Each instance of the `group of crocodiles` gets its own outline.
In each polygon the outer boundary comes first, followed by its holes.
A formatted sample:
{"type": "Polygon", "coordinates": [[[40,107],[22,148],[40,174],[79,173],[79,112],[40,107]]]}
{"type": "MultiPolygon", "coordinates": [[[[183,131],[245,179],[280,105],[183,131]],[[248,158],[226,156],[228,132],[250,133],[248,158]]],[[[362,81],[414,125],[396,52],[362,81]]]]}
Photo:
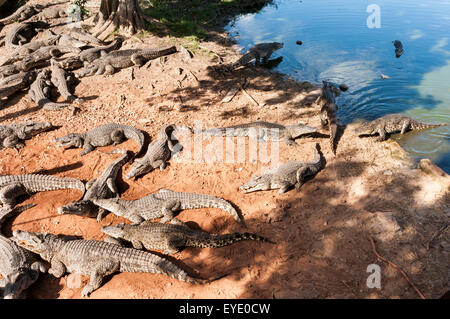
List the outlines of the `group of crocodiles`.
{"type": "MultiPolygon", "coordinates": [[[[247,136],[262,142],[283,142],[293,147],[298,145],[295,140],[305,135],[314,135],[318,129],[301,123],[288,125],[264,122],[253,122],[228,127],[199,130],[173,124],[160,128],[156,139],[149,144],[145,153],[144,132],[131,126],[113,123],[96,127],[87,132],[69,134],[55,139],[56,146],[82,148],[81,157],[100,147],[117,144],[131,138],[140,146],[135,156],[122,149],[115,149],[111,153],[119,154],[118,158],[109,164],[99,177],[85,182],[75,178],[35,174],[21,175],[0,175],[0,226],[7,216],[32,208],[34,204],[16,206],[21,197],[38,192],[72,188],[82,191],[81,199],[56,209],[59,214],[73,214],[93,218],[100,222],[107,210],[133,223],[101,227],[107,237],[104,242],[70,236],[14,230],[11,239],[0,234],[0,294],[6,298],[20,298],[31,284],[35,282],[42,271],[59,278],[68,272],[90,275],[90,282],[82,289],[82,296],[87,296],[101,286],[104,277],[117,272],[139,272],[158,273],[190,283],[201,284],[214,280],[193,277],[167,259],[145,250],[162,250],[163,254],[172,254],[187,246],[200,247],[222,247],[243,240],[255,240],[274,243],[268,239],[252,233],[213,234],[193,229],[174,216],[179,210],[214,207],[227,211],[237,222],[245,224],[234,205],[224,199],[204,194],[178,192],[164,189],[135,200],[122,199],[115,182],[122,166],[133,158],[133,164],[125,178],[136,178],[158,168],[164,170],[173,153],[181,148],[173,137],[174,130],[186,129],[195,134],[218,136],[247,136]],[[152,221],[159,218],[159,224],[152,221]]],[[[30,98],[43,108],[53,110],[69,106],[76,98],[69,88],[68,80],[98,74],[112,74],[116,70],[145,64],[148,60],[177,52],[176,48],[119,50],[122,41],[117,39],[106,45],[91,35],[79,29],[71,29],[67,36],[49,33],[45,39],[28,42],[37,27],[46,27],[45,21],[63,15],[60,9],[46,12],[45,6],[29,4],[22,7],[14,14],[0,21],[0,25],[17,24],[5,39],[6,48],[11,48],[11,54],[0,69],[3,78],[0,82],[0,98],[12,96],[16,92],[30,87],[30,98]],[[69,104],[55,103],[50,100],[52,86],[56,87],[69,104]],[[67,72],[81,67],[84,67],[75,77],[67,72]],[[59,60],[55,59],[67,53],[78,54],[59,60]],[[84,50],[79,49],[88,45],[95,47],[84,50]]],[[[323,169],[324,161],[318,142],[311,162],[287,161],[274,170],[261,175],[256,175],[238,188],[245,193],[275,189],[281,194],[293,187],[299,191],[303,183],[323,169]]],[[[437,126],[418,122],[399,114],[392,114],[362,125],[355,131],[359,136],[379,134],[378,140],[385,140],[390,133],[429,128],[437,126]]],[[[0,126],[0,148],[24,148],[24,140],[55,128],[50,122],[26,122],[0,126]]],[[[340,91],[331,83],[324,81],[317,103],[320,107],[320,123],[329,128],[331,149],[335,155],[335,141],[338,124],[336,98],[340,91]]],[[[258,64],[269,58],[273,52],[283,47],[283,43],[263,43],[255,46],[238,60],[222,69],[231,72],[254,61],[258,64]]]]}

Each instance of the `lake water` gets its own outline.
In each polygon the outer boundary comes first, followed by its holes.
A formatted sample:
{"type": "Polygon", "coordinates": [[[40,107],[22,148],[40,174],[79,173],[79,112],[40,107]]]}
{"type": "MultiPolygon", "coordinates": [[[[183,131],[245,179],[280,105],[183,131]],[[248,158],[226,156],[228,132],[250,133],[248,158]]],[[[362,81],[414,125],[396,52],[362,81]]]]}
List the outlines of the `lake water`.
{"type": "MultiPolygon", "coordinates": [[[[323,80],[348,84],[349,90],[338,97],[338,115],[341,123],[349,123],[363,119],[371,120],[390,113],[403,113],[417,120],[429,123],[450,123],[450,0],[375,0],[371,1],[351,0],[305,0],[301,1],[274,1],[274,5],[268,5],[258,13],[240,16],[227,27],[232,38],[236,39],[238,44],[246,49],[257,43],[277,41],[284,42],[284,48],[274,53],[271,58],[284,57],[275,70],[291,75],[299,80],[319,83],[323,80]],[[392,42],[397,39],[402,41],[405,52],[400,58],[396,59],[392,42]],[[373,9],[367,12],[368,7],[374,4],[379,8],[379,20],[368,17],[378,17],[373,9]],[[389,79],[382,80],[381,74],[388,75],[389,79]],[[296,40],[301,40],[303,44],[297,45],[296,40]]],[[[428,157],[450,174],[450,127],[441,127],[416,133],[393,136],[411,156],[417,160],[428,157]]]]}

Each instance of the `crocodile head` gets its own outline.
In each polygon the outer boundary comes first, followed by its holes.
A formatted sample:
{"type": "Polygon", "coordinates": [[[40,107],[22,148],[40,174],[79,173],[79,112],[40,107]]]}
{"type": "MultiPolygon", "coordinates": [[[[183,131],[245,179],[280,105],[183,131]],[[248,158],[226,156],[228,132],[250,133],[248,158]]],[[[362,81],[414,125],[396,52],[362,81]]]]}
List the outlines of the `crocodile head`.
{"type": "Polygon", "coordinates": [[[299,137],[303,135],[317,132],[317,128],[315,127],[308,126],[302,123],[298,123],[297,125],[293,125],[287,126],[288,131],[291,138],[295,138],[299,137]]]}
{"type": "Polygon", "coordinates": [[[21,297],[23,291],[25,290],[38,279],[39,271],[28,268],[24,268],[19,271],[6,277],[7,283],[4,289],[3,295],[5,299],[16,299],[21,297]]]}
{"type": "Polygon", "coordinates": [[[245,193],[253,192],[257,191],[266,190],[270,189],[270,181],[268,176],[266,175],[256,175],[253,177],[247,182],[239,187],[239,189],[245,193]]]}
{"type": "Polygon", "coordinates": [[[125,231],[124,232],[125,226],[126,224],[123,223],[112,226],[105,226],[101,228],[101,231],[107,235],[116,238],[123,238],[125,231]]]}
{"type": "Polygon", "coordinates": [[[44,259],[48,261],[51,257],[53,253],[51,242],[53,238],[57,238],[57,236],[51,234],[45,233],[37,233],[19,230],[14,230],[12,239],[17,245],[30,251],[40,255],[44,259]]]}
{"type": "Polygon", "coordinates": [[[58,214],[67,214],[72,215],[85,216],[95,218],[97,217],[98,212],[92,202],[88,200],[82,200],[78,201],[74,201],[68,205],[62,206],[57,209],[58,214]]]}
{"type": "Polygon", "coordinates": [[[136,159],[131,169],[126,176],[127,179],[134,178],[136,179],[138,176],[149,172],[153,170],[154,169],[150,162],[148,160],[142,159],[136,159]]]}
{"type": "Polygon", "coordinates": [[[104,199],[96,198],[95,198],[91,200],[94,204],[104,209],[117,214],[124,215],[127,213],[128,209],[124,206],[119,198],[104,199]]]}
{"type": "Polygon", "coordinates": [[[284,43],[277,42],[273,42],[272,45],[274,49],[274,50],[278,50],[284,47],[284,43]]]}
{"type": "Polygon", "coordinates": [[[79,148],[83,146],[84,140],[80,135],[76,133],[72,133],[65,136],[59,138],[55,138],[54,141],[58,147],[66,147],[64,148],[74,147],[79,148]]]}

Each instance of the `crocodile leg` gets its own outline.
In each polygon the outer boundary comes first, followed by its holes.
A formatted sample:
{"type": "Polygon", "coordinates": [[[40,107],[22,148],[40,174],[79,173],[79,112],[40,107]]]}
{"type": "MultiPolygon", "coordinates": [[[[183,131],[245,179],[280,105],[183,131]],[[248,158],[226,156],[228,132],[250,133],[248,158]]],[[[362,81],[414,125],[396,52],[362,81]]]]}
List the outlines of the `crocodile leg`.
{"type": "Polygon", "coordinates": [[[89,143],[85,143],[83,146],[83,150],[81,154],[81,156],[83,156],[91,152],[95,149],[95,147],[89,143]]]}
{"type": "Polygon", "coordinates": [[[112,65],[108,64],[104,66],[104,72],[101,74],[107,75],[111,75],[115,73],[115,69],[112,65]]]}
{"type": "Polygon", "coordinates": [[[25,146],[23,143],[21,143],[19,138],[15,135],[11,135],[9,136],[3,140],[3,143],[4,147],[13,148],[21,148],[25,146]]]}
{"type": "Polygon", "coordinates": [[[41,261],[37,261],[33,263],[30,268],[33,270],[43,273],[46,273],[48,271],[48,267],[42,262],[41,261]]]}
{"type": "Polygon", "coordinates": [[[142,242],[138,240],[134,240],[131,242],[133,247],[136,249],[143,250],[145,248],[142,242]]]}
{"type": "Polygon", "coordinates": [[[181,202],[178,200],[171,200],[166,202],[165,202],[162,208],[162,211],[163,217],[160,221],[160,223],[165,223],[172,220],[174,217],[174,212],[180,209],[181,207],[181,202]]]}
{"type": "Polygon", "coordinates": [[[283,193],[287,192],[290,186],[290,184],[286,182],[284,183],[282,183],[280,188],[278,192],[279,194],[283,194],[283,193]]]}
{"type": "Polygon", "coordinates": [[[170,254],[174,254],[180,251],[180,248],[184,247],[184,240],[182,236],[172,236],[171,238],[167,240],[167,245],[163,251],[163,254],[170,255],[170,254]]]}
{"type": "Polygon", "coordinates": [[[107,236],[104,240],[104,242],[107,242],[115,244],[120,246],[124,246],[124,244],[122,240],[120,239],[115,238],[110,236],[107,236]]]}
{"type": "Polygon", "coordinates": [[[120,263],[113,261],[103,261],[102,263],[98,264],[96,268],[91,272],[90,277],[90,282],[82,290],[81,295],[84,297],[89,296],[91,292],[92,292],[100,287],[104,277],[119,271],[120,267],[120,263]]]}
{"type": "Polygon", "coordinates": [[[144,65],[145,64],[145,60],[142,55],[138,54],[133,54],[130,59],[131,59],[131,60],[135,65],[140,67],[144,65]]]}
{"type": "Polygon", "coordinates": [[[66,266],[60,261],[54,258],[51,261],[51,266],[48,270],[48,272],[49,274],[55,276],[53,277],[59,278],[63,276],[66,272],[66,266]]]}
{"type": "Polygon", "coordinates": [[[387,138],[385,129],[384,125],[379,127],[378,128],[379,137],[374,140],[378,141],[385,141],[387,138]]]}
{"type": "Polygon", "coordinates": [[[409,120],[405,120],[404,122],[403,120],[402,130],[401,128],[401,133],[402,135],[406,133],[410,128],[411,124],[409,120]]]}
{"type": "Polygon", "coordinates": [[[14,206],[16,201],[15,200],[16,197],[27,194],[27,192],[24,186],[20,183],[15,183],[4,187],[0,189],[0,201],[4,204],[2,205],[7,205],[14,206]]]}
{"type": "Polygon", "coordinates": [[[297,183],[295,184],[295,188],[298,192],[299,191],[304,182],[304,178],[305,174],[308,170],[308,168],[307,167],[303,167],[298,170],[297,169],[296,177],[297,183]]]}

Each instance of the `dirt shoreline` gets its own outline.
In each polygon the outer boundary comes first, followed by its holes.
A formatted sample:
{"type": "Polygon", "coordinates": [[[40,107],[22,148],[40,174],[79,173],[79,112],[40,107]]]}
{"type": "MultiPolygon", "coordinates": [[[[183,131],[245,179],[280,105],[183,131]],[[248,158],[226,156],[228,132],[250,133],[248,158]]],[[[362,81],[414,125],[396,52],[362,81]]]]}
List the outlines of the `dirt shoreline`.
{"type": "MultiPolygon", "coordinates": [[[[0,109],[0,120],[2,124],[34,120],[48,120],[61,127],[28,140],[23,150],[1,149],[0,174],[44,173],[79,178],[86,181],[98,176],[117,155],[107,154],[113,147],[103,147],[82,157],[80,149],[63,150],[54,146],[53,139],[72,132],[84,132],[98,125],[114,122],[132,125],[147,132],[153,140],[161,126],[171,123],[189,126],[220,127],[261,120],[286,124],[301,122],[318,127],[322,135],[304,137],[297,140],[298,146],[279,145],[280,161],[293,160],[308,161],[312,159],[314,145],[319,142],[326,161],[324,169],[302,186],[299,192],[292,190],[282,195],[272,191],[243,194],[237,188],[267,165],[259,162],[229,163],[184,162],[175,158],[164,171],[156,170],[135,181],[124,178],[130,167],[129,163],[124,166],[117,183],[123,198],[136,199],[163,188],[179,191],[203,193],[218,196],[232,202],[242,211],[247,227],[240,226],[226,213],[217,209],[185,210],[177,217],[191,225],[212,233],[252,232],[276,241],[276,245],[258,242],[242,242],[223,248],[188,248],[168,258],[189,272],[207,278],[230,273],[225,277],[204,286],[194,286],[157,274],[120,273],[109,277],[99,289],[92,293],[91,298],[418,298],[416,293],[398,271],[376,258],[368,236],[374,238],[377,252],[403,269],[417,288],[428,298],[438,298],[449,290],[450,239],[447,232],[434,236],[450,217],[450,177],[444,173],[440,175],[429,169],[415,169],[411,160],[396,142],[391,140],[381,143],[359,138],[352,134],[353,125],[346,126],[337,146],[337,157],[333,156],[328,144],[327,129],[320,128],[319,109],[314,103],[319,92],[316,86],[264,68],[242,68],[230,74],[217,73],[208,66],[235,61],[239,56],[224,31],[215,30],[200,46],[191,59],[180,53],[153,61],[140,69],[125,69],[111,76],[95,76],[82,79],[74,94],[85,100],[80,113],[72,116],[69,110],[54,112],[43,111],[27,100],[27,93],[16,95],[0,109]],[[366,283],[368,276],[367,267],[372,264],[381,266],[381,289],[369,288],[366,283]],[[248,83],[246,91],[257,103],[240,91],[227,103],[220,103],[231,87],[237,86],[245,77],[248,83]]],[[[85,238],[103,240],[100,226],[128,222],[110,213],[101,223],[86,217],[57,215],[57,208],[80,198],[79,191],[68,190],[37,193],[24,202],[38,205],[5,223],[3,230],[8,236],[15,229],[81,236],[85,238]]],[[[45,274],[29,289],[29,298],[78,298],[89,277],[68,275],[58,279],[45,274]]],[[[126,41],[122,48],[190,44],[180,39],[150,36],[144,40],[134,37],[126,41]]],[[[134,151],[138,148],[135,142],[129,140],[118,146],[134,151]]],[[[2,30],[1,36],[10,29],[8,25],[2,30]]]]}

